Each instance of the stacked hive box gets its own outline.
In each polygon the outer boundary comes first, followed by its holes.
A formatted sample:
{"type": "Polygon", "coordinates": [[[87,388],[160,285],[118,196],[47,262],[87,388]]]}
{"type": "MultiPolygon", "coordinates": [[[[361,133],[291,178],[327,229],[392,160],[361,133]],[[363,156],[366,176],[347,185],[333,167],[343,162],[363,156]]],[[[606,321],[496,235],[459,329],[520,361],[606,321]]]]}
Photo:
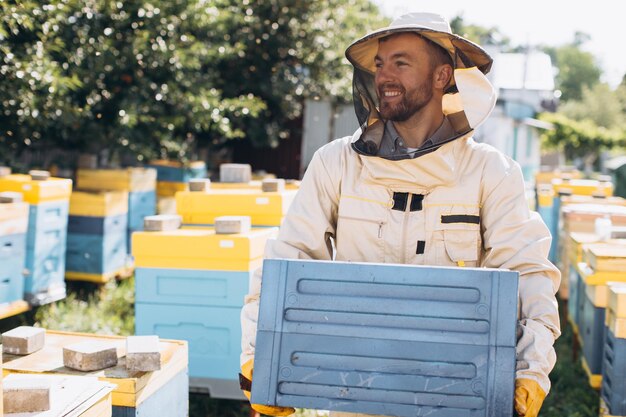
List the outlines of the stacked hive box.
{"type": "MultiPolygon", "coordinates": [[[[570,264],[570,257],[565,255],[573,250],[568,246],[573,243],[569,236],[573,233],[595,234],[595,223],[597,218],[609,218],[614,226],[626,226],[626,206],[620,205],[624,202],[620,199],[613,206],[607,198],[608,204],[598,203],[602,200],[592,204],[588,203],[580,204],[576,203],[572,204],[568,203],[562,207],[562,223],[561,227],[562,239],[560,239],[560,253],[566,256],[561,256],[561,265],[562,276],[567,276],[567,270],[571,271],[570,264]]],[[[571,292],[577,290],[569,285],[571,280],[562,279],[559,294],[563,300],[571,297],[571,292]]]]}
{"type": "Polygon", "coordinates": [[[154,160],[149,163],[148,167],[155,169],[157,172],[157,183],[158,211],[161,214],[175,214],[175,201],[174,197],[177,191],[188,191],[188,184],[191,179],[207,177],[207,171],[206,164],[202,161],[197,161],[191,162],[185,165],[177,161],[159,160],[154,160]]]}
{"type": "Polygon", "coordinates": [[[552,208],[552,214],[546,223],[551,232],[553,238],[549,258],[555,264],[559,262],[560,233],[561,201],[562,197],[575,195],[580,196],[593,196],[599,198],[604,198],[612,195],[613,190],[613,186],[611,182],[605,181],[577,179],[559,179],[552,180],[552,186],[554,193],[552,208]]]}
{"type": "Polygon", "coordinates": [[[402,265],[286,260],[265,260],[256,343],[251,402],[255,403],[396,416],[498,416],[512,414],[514,386],[518,273],[509,271],[464,268],[460,269],[402,265]]]}
{"type": "Polygon", "coordinates": [[[23,311],[28,307],[23,300],[24,292],[24,271],[26,259],[26,247],[29,213],[29,207],[27,203],[19,202],[0,203],[0,266],[0,318],[15,314],[23,311]]]}
{"type": "Polygon", "coordinates": [[[211,189],[205,192],[179,192],[176,196],[177,212],[182,216],[184,225],[210,225],[214,223],[216,217],[225,216],[250,216],[253,226],[280,226],[283,219],[297,191],[289,190],[274,192],[265,192],[253,189],[211,189]]]}
{"type": "Polygon", "coordinates": [[[72,185],[72,181],[68,179],[50,178],[43,180],[35,180],[29,175],[14,174],[0,178],[0,191],[22,192],[25,202],[30,204],[27,236],[25,294],[26,301],[33,305],[41,305],[64,298],[66,293],[64,279],[66,243],[69,202],[72,185]]]}
{"type": "Polygon", "coordinates": [[[606,335],[603,358],[603,376],[601,396],[608,410],[608,414],[615,416],[626,416],[626,288],[625,284],[609,285],[608,296],[608,301],[606,313],[606,335]]]}
{"type": "Polygon", "coordinates": [[[608,282],[626,282],[626,275],[624,267],[626,263],[626,241],[606,243],[592,243],[583,245],[583,257],[585,262],[578,265],[579,277],[577,288],[577,311],[576,316],[578,324],[580,341],[583,352],[583,366],[589,377],[590,385],[595,388],[600,388],[602,377],[602,363],[605,333],[605,316],[608,299],[608,282]]]}
{"type": "Polygon", "coordinates": [[[190,385],[197,390],[208,391],[213,397],[242,399],[237,379],[241,341],[240,312],[252,272],[261,265],[266,239],[276,237],[277,228],[258,228],[242,234],[216,234],[213,228],[197,228],[155,232],[141,232],[133,234],[133,255],[135,259],[136,296],[135,317],[136,334],[156,334],[161,337],[183,339],[189,341],[190,359],[190,385]]]}
{"type": "Polygon", "coordinates": [[[138,231],[143,230],[143,217],[156,214],[156,170],[149,168],[127,168],[125,169],[101,169],[93,170],[81,169],[77,171],[77,188],[82,190],[101,191],[124,191],[128,193],[128,219],[127,223],[128,231],[127,246],[130,253],[130,237],[134,231],[138,231]]]}
{"type": "Polygon", "coordinates": [[[149,372],[130,371],[126,369],[126,338],[122,337],[50,331],[46,331],[45,347],[34,353],[24,356],[4,354],[3,375],[16,373],[25,374],[72,375],[95,377],[102,381],[108,382],[116,386],[112,394],[112,417],[132,417],[155,416],[188,417],[188,350],[186,342],[175,340],[160,340],[161,370],[149,372]],[[117,350],[118,362],[116,366],[97,371],[84,372],[64,367],[63,347],[81,342],[90,342],[105,343],[115,346],[117,350]]]}
{"type": "Polygon", "coordinates": [[[70,200],[70,212],[68,228],[66,267],[66,279],[88,281],[99,283],[106,282],[125,269],[127,252],[128,194],[124,191],[104,191],[98,192],[74,191],[70,200]]]}

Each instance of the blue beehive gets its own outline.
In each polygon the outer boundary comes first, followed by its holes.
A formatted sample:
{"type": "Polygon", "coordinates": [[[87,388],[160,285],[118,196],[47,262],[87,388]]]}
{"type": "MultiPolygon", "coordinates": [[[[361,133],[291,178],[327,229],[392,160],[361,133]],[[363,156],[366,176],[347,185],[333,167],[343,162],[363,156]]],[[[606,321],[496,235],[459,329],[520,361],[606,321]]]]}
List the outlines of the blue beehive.
{"type": "Polygon", "coordinates": [[[128,221],[127,214],[119,214],[121,215],[116,215],[100,217],[90,216],[78,216],[70,215],[68,225],[68,234],[85,234],[104,235],[112,233],[121,232],[126,233],[128,221]]]}
{"type": "Polygon", "coordinates": [[[26,300],[35,305],[43,304],[60,299],[65,297],[65,284],[64,280],[66,243],[69,203],[68,199],[44,202],[29,207],[29,226],[27,236],[26,267],[27,271],[24,290],[26,300]]]}
{"type": "Polygon", "coordinates": [[[175,337],[189,341],[189,375],[195,387],[205,387],[213,397],[242,399],[236,376],[239,371],[239,360],[241,341],[240,311],[248,288],[251,272],[246,272],[145,268],[137,268],[135,272],[136,298],[135,318],[136,334],[143,335],[156,334],[163,338],[175,337]]]}
{"type": "Polygon", "coordinates": [[[128,224],[128,228],[132,231],[143,230],[143,221],[144,217],[156,214],[156,193],[155,189],[150,191],[144,191],[130,192],[129,195],[128,224]]]}
{"type": "Polygon", "coordinates": [[[601,394],[609,409],[611,415],[626,415],[626,339],[616,337],[608,327],[605,331],[606,335],[603,358],[603,374],[601,394]]]}
{"type": "Polygon", "coordinates": [[[66,267],[67,271],[94,274],[105,274],[115,272],[124,267],[126,259],[127,251],[126,247],[127,237],[126,230],[112,232],[104,235],[69,233],[67,240],[67,250],[66,267]]]}
{"type": "Polygon", "coordinates": [[[207,174],[206,164],[197,162],[188,167],[176,166],[170,166],[158,164],[150,164],[146,166],[157,170],[157,181],[170,182],[188,182],[192,179],[199,178],[206,178],[207,174]]]}
{"type": "Polygon", "coordinates": [[[252,398],[254,403],[399,416],[499,416],[506,410],[513,410],[517,301],[517,273],[497,270],[307,261],[265,260],[257,335],[252,398]]]}
{"type": "Polygon", "coordinates": [[[581,308],[579,312],[579,325],[580,337],[582,340],[583,355],[591,373],[599,376],[602,372],[602,365],[605,325],[604,326],[605,312],[605,308],[596,307],[583,290],[579,295],[581,308]]]}
{"type": "Polygon", "coordinates": [[[578,332],[578,316],[579,304],[578,306],[579,298],[579,294],[578,287],[581,280],[578,270],[576,269],[576,265],[571,265],[569,272],[569,284],[568,307],[568,313],[571,324],[574,326],[576,332],[578,332]]]}
{"type": "Polygon", "coordinates": [[[26,247],[26,233],[0,236],[0,265],[3,265],[0,269],[0,304],[21,300],[23,296],[24,286],[24,280],[23,273],[25,261],[26,247]]]}

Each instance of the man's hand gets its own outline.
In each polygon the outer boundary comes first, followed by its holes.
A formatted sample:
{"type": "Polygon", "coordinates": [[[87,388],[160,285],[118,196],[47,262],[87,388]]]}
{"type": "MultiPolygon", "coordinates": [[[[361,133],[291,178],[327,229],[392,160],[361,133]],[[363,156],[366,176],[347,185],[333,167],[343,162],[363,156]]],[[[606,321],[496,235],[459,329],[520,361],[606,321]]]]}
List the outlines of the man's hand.
{"type": "MultiPolygon", "coordinates": [[[[251,359],[241,366],[240,382],[241,388],[245,396],[250,400],[251,392],[250,394],[252,380],[253,368],[253,359],[251,359]]],[[[294,413],[295,409],[290,407],[270,406],[258,404],[251,404],[252,409],[262,414],[279,417],[288,416],[294,413]]]]}
{"type": "Polygon", "coordinates": [[[522,417],[537,417],[546,395],[546,394],[535,380],[522,378],[520,379],[516,379],[515,386],[515,409],[518,415],[522,417]]]}

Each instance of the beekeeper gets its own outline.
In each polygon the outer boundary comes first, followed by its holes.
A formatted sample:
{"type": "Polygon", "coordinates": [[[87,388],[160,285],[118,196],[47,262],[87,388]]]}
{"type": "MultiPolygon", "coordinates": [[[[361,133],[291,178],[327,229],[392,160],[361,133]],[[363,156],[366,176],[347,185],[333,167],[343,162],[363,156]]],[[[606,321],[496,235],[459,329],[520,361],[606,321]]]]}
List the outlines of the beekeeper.
{"type": "MultiPolygon", "coordinates": [[[[520,416],[536,417],[550,386],[548,375],[555,363],[554,341],[561,334],[555,293],[560,283],[560,273],[547,259],[551,238],[548,230],[539,217],[528,210],[521,171],[517,163],[490,146],[474,142],[472,132],[490,115],[496,100],[495,91],[485,76],[492,64],[492,59],[481,47],[451,32],[448,22],[438,14],[412,13],[396,19],[391,25],[368,34],[348,47],[345,55],[354,67],[353,87],[355,111],[361,127],[353,136],[335,140],[316,151],[301,183],[301,187],[284,221],[277,239],[267,243],[266,258],[333,260],[332,238],[335,245],[334,259],[341,261],[392,263],[447,266],[503,268],[519,271],[519,311],[515,396],[515,409],[520,416]]],[[[251,380],[261,277],[257,272],[242,310],[242,375],[251,380]]],[[[253,404],[253,408],[267,415],[289,415],[294,409],[253,404]]],[[[334,412],[330,416],[341,417],[358,415],[334,412]]]]}

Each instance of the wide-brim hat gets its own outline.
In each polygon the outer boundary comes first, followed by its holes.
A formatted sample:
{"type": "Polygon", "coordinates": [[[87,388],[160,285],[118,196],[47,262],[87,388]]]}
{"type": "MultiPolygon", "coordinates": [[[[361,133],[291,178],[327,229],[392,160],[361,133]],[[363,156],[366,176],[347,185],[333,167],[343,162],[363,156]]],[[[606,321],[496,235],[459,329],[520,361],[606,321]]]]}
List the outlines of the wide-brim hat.
{"type": "Polygon", "coordinates": [[[374,31],[353,42],[346,50],[345,55],[352,65],[371,74],[375,73],[375,57],[378,50],[378,40],[393,34],[405,32],[414,32],[437,44],[449,53],[456,68],[467,68],[476,67],[484,74],[488,73],[493,61],[489,54],[478,45],[471,41],[453,33],[447,20],[439,14],[417,12],[403,15],[392,21],[389,26],[374,31]]]}

